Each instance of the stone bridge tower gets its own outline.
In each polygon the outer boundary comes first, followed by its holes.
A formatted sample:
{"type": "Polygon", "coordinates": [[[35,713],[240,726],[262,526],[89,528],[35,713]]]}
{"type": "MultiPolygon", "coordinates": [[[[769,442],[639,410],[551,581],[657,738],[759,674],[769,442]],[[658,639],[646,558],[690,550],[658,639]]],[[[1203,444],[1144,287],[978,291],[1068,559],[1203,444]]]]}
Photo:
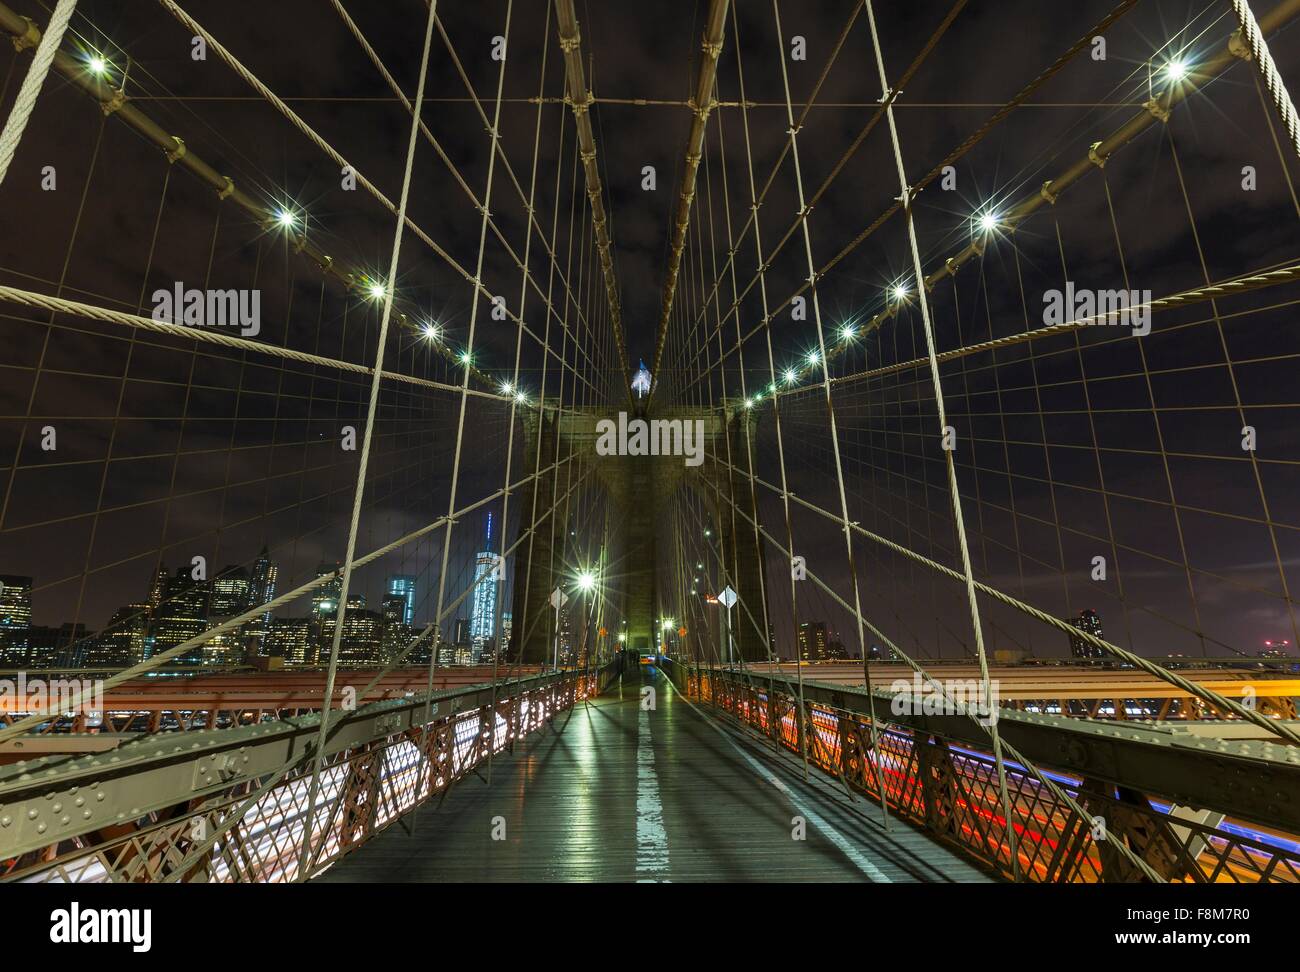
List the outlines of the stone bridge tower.
{"type": "MultiPolygon", "coordinates": [[[[653,421],[700,422],[704,433],[703,462],[689,467],[682,455],[602,455],[597,446],[607,420],[618,426],[620,413],[606,409],[558,410],[545,408],[525,415],[527,456],[540,445],[545,466],[558,450],[561,458],[571,453],[583,468],[590,469],[612,502],[613,514],[619,517],[623,550],[613,551],[609,561],[618,564],[607,591],[626,622],[627,647],[638,652],[654,651],[658,637],[655,627],[661,591],[656,590],[658,557],[669,554],[668,544],[660,545],[677,490],[691,489],[704,501],[719,531],[725,575],[741,601],[732,611],[732,637],[738,655],[748,661],[768,658],[768,640],[763,631],[765,583],[763,543],[755,541],[755,508],[748,478],[750,456],[754,453],[755,413],[742,407],[717,410],[694,408],[655,410],[653,421]]],[[[548,624],[549,596],[565,569],[558,559],[567,525],[554,516],[539,525],[531,545],[523,543],[515,556],[511,656],[533,664],[551,658],[552,624],[548,624]]],[[[524,488],[518,508],[530,517],[535,498],[538,512],[552,507],[564,488],[557,490],[553,476],[545,476],[524,488]]],[[[635,412],[624,414],[624,426],[634,420],[651,418],[635,412]]]]}

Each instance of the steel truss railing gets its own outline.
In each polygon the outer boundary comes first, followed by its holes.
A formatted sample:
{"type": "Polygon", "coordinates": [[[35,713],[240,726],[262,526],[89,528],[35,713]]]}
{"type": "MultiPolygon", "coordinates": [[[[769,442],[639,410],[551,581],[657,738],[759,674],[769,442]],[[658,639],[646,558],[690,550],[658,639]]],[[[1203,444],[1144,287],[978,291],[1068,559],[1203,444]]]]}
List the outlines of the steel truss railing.
{"type": "MultiPolygon", "coordinates": [[[[44,772],[8,766],[0,776],[4,816],[0,818],[0,871],[9,882],[289,882],[297,879],[311,779],[311,744],[317,730],[314,716],[295,724],[286,723],[207,734],[177,761],[175,740],[144,740],[141,754],[130,759],[82,758],[64,766],[52,791],[44,772]],[[209,834],[223,827],[283,757],[286,748],[302,757],[295,770],[270,786],[214,846],[196,858],[192,852],[209,834]],[[73,805],[94,807],[85,821],[73,805]]],[[[411,811],[446,793],[452,785],[523,738],[546,728],[555,716],[603,689],[615,672],[610,668],[554,672],[508,682],[433,693],[432,720],[424,721],[425,697],[366,706],[345,718],[331,734],[311,825],[310,875],[317,875],[411,811]]]]}
{"type": "MultiPolygon", "coordinates": [[[[1210,821],[1237,809],[1226,804],[1190,811],[1179,805],[1184,794],[1149,790],[1146,780],[1173,781],[1189,777],[1188,759],[1215,759],[1215,754],[1181,752],[1177,746],[1132,740],[1130,752],[1104,759],[1106,731],[1075,720],[1002,712],[1003,730],[1092,817],[1088,820],[1057,798],[1020,764],[1007,760],[1006,773],[1020,880],[1038,883],[1140,882],[1145,877],[1115,848],[1121,843],[1167,881],[1179,883],[1300,883],[1300,847],[1293,835],[1300,821],[1292,818],[1290,830],[1257,833],[1245,826],[1215,827],[1210,821]],[[1118,778],[1137,765],[1134,752],[1147,748],[1141,790],[1118,778]],[[1056,765],[1044,762],[1042,750],[1059,752],[1056,765]],[[1151,772],[1153,759],[1166,762],[1165,772],[1151,772]]],[[[994,756],[980,748],[968,716],[909,716],[881,721],[875,749],[863,691],[803,681],[803,704],[793,679],[668,663],[668,670],[691,698],[708,703],[795,755],[804,749],[809,763],[843,783],[852,792],[879,803],[881,778],[893,813],[1004,878],[1013,878],[994,756]]],[[[1221,775],[1232,776],[1231,758],[1222,757],[1221,775]]],[[[1273,780],[1285,789],[1280,777],[1298,775],[1286,768],[1273,780]]]]}

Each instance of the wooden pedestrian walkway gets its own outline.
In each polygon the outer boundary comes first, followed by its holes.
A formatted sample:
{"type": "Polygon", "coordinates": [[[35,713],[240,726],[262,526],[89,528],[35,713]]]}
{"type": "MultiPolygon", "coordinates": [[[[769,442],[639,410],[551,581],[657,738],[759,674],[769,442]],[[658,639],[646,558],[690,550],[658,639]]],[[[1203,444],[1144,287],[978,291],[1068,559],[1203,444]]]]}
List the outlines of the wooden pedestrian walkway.
{"type": "Polygon", "coordinates": [[[818,777],[805,783],[798,763],[746,738],[680,695],[661,672],[634,672],[597,699],[559,717],[553,730],[536,735],[494,761],[490,786],[474,775],[456,785],[439,807],[435,801],[414,814],[414,834],[395,824],[317,879],[332,882],[612,881],[771,882],[985,882],[991,879],[951,851],[898,820],[884,833],[877,805],[851,801],[835,783],[818,777]],[[654,709],[641,705],[646,689],[654,693],[654,709]]]}

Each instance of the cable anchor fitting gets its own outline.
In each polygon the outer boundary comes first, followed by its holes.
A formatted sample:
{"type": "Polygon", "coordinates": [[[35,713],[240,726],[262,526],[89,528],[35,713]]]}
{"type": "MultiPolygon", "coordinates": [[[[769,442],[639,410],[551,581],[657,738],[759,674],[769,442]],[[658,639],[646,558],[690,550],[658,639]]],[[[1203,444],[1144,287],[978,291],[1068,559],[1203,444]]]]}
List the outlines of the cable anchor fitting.
{"type": "Polygon", "coordinates": [[[1170,116],[1170,111],[1168,106],[1162,103],[1163,95],[1147,101],[1143,104],[1143,108],[1147,110],[1152,116],[1163,123],[1168,123],[1170,116]]]}
{"type": "Polygon", "coordinates": [[[1234,56],[1242,60],[1249,61],[1254,59],[1253,51],[1245,39],[1242,30],[1238,28],[1229,38],[1227,46],[1228,51],[1234,56]]]}
{"type": "Polygon", "coordinates": [[[25,16],[20,17],[27,25],[26,30],[21,34],[14,35],[10,38],[16,52],[21,52],[26,49],[37,46],[41,40],[42,32],[33,20],[25,16]]]}
{"type": "Polygon", "coordinates": [[[169,163],[173,164],[186,155],[187,149],[184,140],[177,136],[171,136],[175,144],[174,148],[165,152],[166,157],[169,163]]]}
{"type": "Polygon", "coordinates": [[[112,97],[101,103],[101,109],[105,116],[110,116],[116,112],[126,103],[127,97],[123,88],[113,89],[112,97]]]}

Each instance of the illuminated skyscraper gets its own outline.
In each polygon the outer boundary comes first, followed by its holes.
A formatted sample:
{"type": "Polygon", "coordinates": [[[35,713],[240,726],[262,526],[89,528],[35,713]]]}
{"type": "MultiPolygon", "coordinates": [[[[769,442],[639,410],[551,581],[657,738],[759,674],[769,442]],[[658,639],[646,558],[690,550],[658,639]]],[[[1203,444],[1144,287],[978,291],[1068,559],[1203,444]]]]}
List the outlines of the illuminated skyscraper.
{"type": "Polygon", "coordinates": [[[247,572],[236,566],[227,566],[211,583],[212,590],[210,608],[210,614],[214,616],[225,617],[241,613],[248,607],[250,592],[250,582],[247,572]]]}
{"type": "Polygon", "coordinates": [[[476,585],[473,590],[470,623],[470,636],[475,656],[480,654],[485,644],[495,638],[496,615],[500,580],[500,556],[492,552],[492,514],[488,513],[484,549],[476,555],[474,580],[476,585]]]}
{"type": "Polygon", "coordinates": [[[316,575],[339,574],[315,590],[312,600],[312,614],[318,618],[326,614],[333,614],[337,609],[342,587],[341,567],[338,563],[322,562],[316,569],[316,575]]]}
{"type": "Polygon", "coordinates": [[[90,666],[114,666],[125,667],[139,662],[145,658],[150,606],[147,601],[124,606],[115,613],[97,640],[88,646],[84,654],[84,663],[90,666]]]}
{"type": "Polygon", "coordinates": [[[387,584],[387,594],[391,596],[401,596],[405,601],[403,624],[411,627],[414,622],[415,589],[416,577],[412,575],[390,575],[387,584]]]}
{"type": "MultiPolygon", "coordinates": [[[[1089,608],[1081,611],[1078,617],[1065,619],[1069,623],[1080,630],[1099,638],[1103,638],[1101,622],[1097,613],[1089,608]]],[[[1071,635],[1070,640],[1071,655],[1078,658],[1098,658],[1105,657],[1105,651],[1092,645],[1080,637],[1071,635]]]]}
{"type": "Polygon", "coordinates": [[[32,591],[33,581],[31,577],[8,575],[0,575],[0,656],[9,664],[26,664],[28,660],[28,638],[32,614],[32,591]]]}
{"type": "Polygon", "coordinates": [[[642,398],[650,393],[652,386],[652,377],[643,360],[639,361],[639,367],[633,378],[631,386],[632,390],[636,393],[638,398],[642,398]]]}
{"type": "MultiPolygon", "coordinates": [[[[181,567],[168,579],[152,628],[152,654],[156,655],[194,638],[206,630],[212,588],[208,581],[194,581],[189,568],[181,567]]],[[[196,665],[205,663],[205,645],[199,645],[172,660],[174,665],[196,665]]]]}
{"type": "Polygon", "coordinates": [[[799,625],[798,636],[799,659],[806,661],[820,661],[825,660],[829,657],[827,628],[824,622],[804,622],[799,625]]]}
{"type": "MultiPolygon", "coordinates": [[[[275,597],[278,577],[278,565],[270,560],[267,549],[264,545],[251,571],[247,607],[252,608],[270,601],[275,597]]],[[[255,626],[257,634],[264,635],[269,629],[273,612],[267,611],[260,617],[261,624],[255,626]]]]}

